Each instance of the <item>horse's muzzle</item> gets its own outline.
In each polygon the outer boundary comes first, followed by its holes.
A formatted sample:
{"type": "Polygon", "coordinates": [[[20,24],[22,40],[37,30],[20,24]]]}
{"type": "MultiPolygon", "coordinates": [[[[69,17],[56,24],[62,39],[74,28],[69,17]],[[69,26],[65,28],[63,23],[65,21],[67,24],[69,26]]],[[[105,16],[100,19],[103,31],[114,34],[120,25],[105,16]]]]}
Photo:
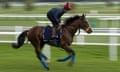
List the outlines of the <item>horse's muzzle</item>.
{"type": "Polygon", "coordinates": [[[86,32],[90,34],[91,33],[93,32],[91,28],[89,27],[85,29],[86,32]]]}
{"type": "Polygon", "coordinates": [[[93,32],[94,31],[90,30],[87,32],[89,34],[93,32]]]}

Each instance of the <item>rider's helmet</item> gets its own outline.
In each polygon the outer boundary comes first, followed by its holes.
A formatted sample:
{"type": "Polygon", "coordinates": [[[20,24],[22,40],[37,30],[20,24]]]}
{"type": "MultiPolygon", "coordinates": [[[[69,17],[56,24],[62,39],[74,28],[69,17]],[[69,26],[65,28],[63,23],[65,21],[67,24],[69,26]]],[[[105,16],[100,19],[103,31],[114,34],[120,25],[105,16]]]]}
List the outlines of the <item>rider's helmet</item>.
{"type": "Polygon", "coordinates": [[[72,8],[72,4],[69,2],[68,2],[64,5],[64,9],[67,10],[71,10],[72,8]]]}

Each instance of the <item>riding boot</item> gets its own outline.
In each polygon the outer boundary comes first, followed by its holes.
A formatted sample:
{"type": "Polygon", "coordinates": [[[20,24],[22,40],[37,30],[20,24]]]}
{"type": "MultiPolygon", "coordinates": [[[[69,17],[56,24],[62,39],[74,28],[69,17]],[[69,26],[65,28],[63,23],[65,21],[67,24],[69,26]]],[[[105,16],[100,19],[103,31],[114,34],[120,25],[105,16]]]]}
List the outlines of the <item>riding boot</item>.
{"type": "Polygon", "coordinates": [[[53,41],[56,46],[58,45],[57,42],[57,38],[56,40],[57,36],[56,34],[58,34],[56,32],[60,29],[62,25],[61,24],[57,25],[59,26],[53,27],[52,34],[53,41]]]}
{"type": "Polygon", "coordinates": [[[52,34],[53,43],[54,43],[56,47],[57,45],[57,40],[56,37],[57,39],[56,34],[56,29],[57,28],[53,27],[52,34]]]}
{"type": "Polygon", "coordinates": [[[52,38],[57,38],[57,34],[56,36],[57,31],[61,28],[62,25],[57,25],[59,26],[53,27],[52,34],[52,38]]]}
{"type": "Polygon", "coordinates": [[[62,26],[63,25],[59,24],[56,29],[57,29],[58,32],[59,28],[60,30],[62,26]]]}

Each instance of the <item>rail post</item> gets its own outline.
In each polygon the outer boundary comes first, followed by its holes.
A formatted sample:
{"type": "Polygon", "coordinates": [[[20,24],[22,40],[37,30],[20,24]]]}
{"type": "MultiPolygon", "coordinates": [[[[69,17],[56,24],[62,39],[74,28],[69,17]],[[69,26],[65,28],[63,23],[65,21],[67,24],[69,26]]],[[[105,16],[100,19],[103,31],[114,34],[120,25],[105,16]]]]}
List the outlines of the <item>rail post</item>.
{"type": "MultiPolygon", "coordinates": [[[[118,55],[117,49],[117,45],[114,44],[118,43],[118,37],[114,36],[110,36],[110,40],[109,38],[111,46],[110,44],[109,46],[109,59],[112,61],[117,61],[118,60],[118,56],[117,53],[118,55]]],[[[117,32],[116,28],[113,32],[113,30],[110,30],[110,33],[117,33],[117,32]]]]}

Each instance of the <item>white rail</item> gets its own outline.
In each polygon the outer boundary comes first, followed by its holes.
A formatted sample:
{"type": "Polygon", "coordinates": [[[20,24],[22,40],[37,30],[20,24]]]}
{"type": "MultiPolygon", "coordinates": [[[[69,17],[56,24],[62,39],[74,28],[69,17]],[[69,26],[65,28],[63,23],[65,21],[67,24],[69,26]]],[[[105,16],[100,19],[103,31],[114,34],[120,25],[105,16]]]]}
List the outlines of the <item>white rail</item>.
{"type": "MultiPolygon", "coordinates": [[[[120,33],[93,33],[89,34],[85,33],[80,33],[80,36],[87,36],[85,35],[90,36],[109,36],[107,37],[113,36],[117,37],[120,36],[120,33]]],[[[118,43],[114,44],[106,43],[93,43],[79,42],[73,42],[73,44],[80,45],[107,45],[120,46],[120,44],[118,43]]],[[[0,35],[15,35],[15,36],[20,34],[22,32],[0,32],[0,35]]],[[[16,41],[8,41],[0,40],[0,42],[9,43],[14,42],[16,41]]],[[[77,34],[77,33],[76,32],[76,34],[77,34]]]]}
{"type": "MultiPolygon", "coordinates": [[[[80,35],[84,35],[85,37],[85,35],[90,36],[120,36],[120,33],[93,33],[89,34],[85,33],[80,33],[80,35]]],[[[0,34],[5,35],[16,35],[22,33],[20,32],[0,32],[0,34]]],[[[77,34],[77,33],[76,32],[76,34],[77,34]]]]}
{"type": "MultiPolygon", "coordinates": [[[[109,33],[90,33],[92,34],[83,33],[83,32],[79,35],[82,36],[83,36],[82,39],[83,37],[83,41],[81,42],[79,42],[79,41],[82,41],[80,40],[79,39],[82,38],[78,36],[77,39],[78,37],[77,41],[78,39],[78,42],[77,42],[73,42],[73,44],[82,45],[106,45],[110,46],[109,51],[109,56],[110,60],[115,61],[119,60],[118,59],[117,54],[117,46],[120,46],[120,44],[116,41],[118,40],[117,37],[120,36],[120,34],[119,32],[118,34],[116,29],[112,30],[110,30],[109,33]],[[109,41],[111,42],[107,43],[85,43],[84,41],[84,36],[87,35],[90,36],[88,35],[95,36],[110,36],[109,41]]],[[[0,35],[15,35],[16,37],[20,34],[23,29],[22,27],[15,27],[15,32],[0,32],[0,35]]],[[[5,41],[1,40],[0,41],[0,42],[4,43],[2,42],[6,43],[6,42],[8,43],[17,42],[13,40],[14,41],[7,41],[3,40],[5,41]]],[[[47,53],[48,58],[50,59],[51,58],[50,54],[51,55],[49,51],[49,54],[47,53]]],[[[45,50],[51,49],[49,48],[45,50]]]]}
{"type": "MultiPolygon", "coordinates": [[[[42,17],[45,18],[46,16],[46,14],[32,14],[34,15],[30,14],[31,15],[27,14],[20,14],[22,15],[18,14],[0,14],[0,17],[13,18],[35,18],[33,17],[38,18],[42,17]]],[[[119,19],[120,18],[120,14],[114,15],[105,15],[107,14],[103,15],[105,14],[99,15],[100,14],[96,15],[88,15],[85,17],[90,18],[118,18],[119,19]]],[[[65,15],[61,17],[69,17],[75,15],[73,14],[65,14],[65,15]]],[[[77,13],[80,15],[82,14],[77,13]]]]}

